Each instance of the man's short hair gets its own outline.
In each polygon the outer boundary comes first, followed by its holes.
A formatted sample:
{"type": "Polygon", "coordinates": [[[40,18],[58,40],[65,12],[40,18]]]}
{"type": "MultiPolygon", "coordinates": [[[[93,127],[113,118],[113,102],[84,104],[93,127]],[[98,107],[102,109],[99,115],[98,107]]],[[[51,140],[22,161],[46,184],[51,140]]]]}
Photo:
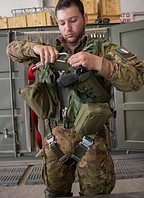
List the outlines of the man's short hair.
{"type": "Polygon", "coordinates": [[[79,0],[59,0],[56,6],[55,10],[55,14],[57,17],[57,11],[63,9],[68,8],[73,5],[78,7],[79,10],[82,16],[84,15],[84,8],[83,3],[79,0]]]}

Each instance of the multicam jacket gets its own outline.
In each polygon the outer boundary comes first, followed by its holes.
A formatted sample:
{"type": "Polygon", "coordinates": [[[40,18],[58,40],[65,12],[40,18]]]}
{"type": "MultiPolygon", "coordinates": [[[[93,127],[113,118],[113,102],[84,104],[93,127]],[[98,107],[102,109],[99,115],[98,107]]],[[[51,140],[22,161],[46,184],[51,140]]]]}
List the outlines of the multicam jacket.
{"type": "MultiPolygon", "coordinates": [[[[136,91],[140,89],[143,85],[144,79],[144,63],[140,60],[136,56],[124,49],[120,48],[116,45],[106,41],[102,41],[88,38],[87,36],[84,36],[73,52],[66,48],[65,48],[63,40],[59,39],[57,43],[57,49],[61,52],[66,52],[70,55],[78,52],[82,50],[91,43],[94,43],[87,51],[91,53],[95,54],[99,56],[103,56],[103,63],[101,72],[94,72],[97,76],[98,79],[105,88],[110,95],[110,86],[113,85],[118,89],[122,91],[136,91]],[[109,73],[109,67],[113,66],[113,72],[112,76],[108,79],[109,73]]],[[[115,184],[115,175],[114,166],[111,157],[107,152],[107,149],[103,138],[96,138],[93,144],[89,150],[85,154],[81,160],[77,165],[77,169],[79,176],[80,187],[81,195],[91,195],[107,193],[111,192],[115,184]],[[87,172],[89,174],[84,174],[87,172]]],[[[44,182],[48,188],[54,190],[51,192],[60,192],[60,196],[65,196],[67,192],[71,192],[71,186],[74,180],[74,169],[67,166],[63,166],[56,154],[50,149],[45,141],[45,147],[42,151],[43,158],[43,162],[42,175],[44,182]]],[[[7,49],[7,53],[12,60],[22,63],[30,64],[39,62],[39,56],[34,53],[33,48],[37,43],[28,41],[14,41],[8,45],[7,49]]],[[[71,130],[60,129],[58,126],[53,131],[54,136],[57,143],[64,154],[64,156],[68,156],[71,157],[80,140],[79,134],[75,135],[75,131],[71,130]]],[[[50,71],[44,67],[42,71],[43,78],[47,79],[47,73],[50,71]],[[47,70],[45,74],[45,70],[47,70]]],[[[98,115],[98,120],[94,121],[94,125],[97,125],[102,118],[98,115]]],[[[89,128],[88,125],[88,132],[91,132],[89,128]]],[[[55,68],[58,65],[54,65],[55,68]]]]}
{"type": "MultiPolygon", "coordinates": [[[[124,48],[121,48],[114,44],[107,41],[98,40],[85,35],[78,44],[76,48],[72,51],[66,48],[62,37],[57,40],[56,47],[60,53],[65,52],[69,54],[70,57],[73,54],[87,49],[86,51],[94,54],[103,57],[102,62],[102,68],[101,72],[94,71],[90,71],[80,76],[79,81],[75,86],[68,88],[68,94],[66,90],[64,92],[65,96],[60,96],[64,93],[60,89],[60,87],[58,92],[62,94],[59,94],[58,98],[60,102],[62,109],[67,109],[65,118],[63,122],[68,126],[72,128],[78,113],[80,110],[81,104],[90,103],[105,103],[109,104],[111,97],[111,85],[115,86],[118,90],[126,92],[131,91],[136,91],[140,89],[143,85],[144,79],[144,63],[135,55],[130,52],[124,48]],[[111,77],[109,79],[109,72],[112,65],[113,67],[113,72],[111,77]],[[88,81],[86,80],[83,81],[83,79],[88,79],[88,81]]],[[[35,54],[33,49],[37,42],[33,42],[25,40],[21,41],[16,40],[10,43],[7,48],[7,53],[13,61],[15,61],[29,65],[39,62],[40,60],[39,56],[35,54]]],[[[72,70],[72,67],[66,63],[61,63],[57,62],[54,65],[49,63],[49,66],[43,66],[41,69],[41,78],[49,84],[51,80],[55,78],[53,74],[53,70],[58,70],[64,68],[64,70],[72,70]]],[[[55,111],[56,118],[58,116],[55,111]]]]}
{"type": "MultiPolygon", "coordinates": [[[[59,51],[60,52],[66,52],[70,55],[71,55],[80,51],[87,45],[91,44],[89,43],[94,43],[94,44],[91,48],[91,49],[86,50],[88,51],[99,56],[103,56],[102,70],[98,74],[106,79],[111,85],[115,86],[118,90],[123,91],[136,91],[140,89],[143,85],[144,81],[144,64],[138,57],[127,50],[107,41],[98,40],[90,38],[89,37],[85,35],[81,40],[73,52],[72,52],[68,49],[66,49],[62,38],[58,39],[57,42],[56,47],[59,51]],[[111,77],[107,78],[109,71],[109,67],[111,63],[113,66],[113,73],[111,77]]],[[[17,40],[12,42],[7,46],[7,53],[12,60],[17,62],[26,64],[30,65],[32,63],[37,63],[39,60],[39,56],[34,53],[33,48],[37,43],[38,42],[33,42],[25,40],[20,41],[17,40]]]]}

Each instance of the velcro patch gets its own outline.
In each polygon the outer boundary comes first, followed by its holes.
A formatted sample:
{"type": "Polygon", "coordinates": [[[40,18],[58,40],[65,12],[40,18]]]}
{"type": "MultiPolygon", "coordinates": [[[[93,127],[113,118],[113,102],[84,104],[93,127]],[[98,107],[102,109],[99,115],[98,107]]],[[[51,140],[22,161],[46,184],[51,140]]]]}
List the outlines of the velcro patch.
{"type": "Polygon", "coordinates": [[[125,48],[118,48],[118,51],[123,54],[128,54],[130,52],[125,48]]]}
{"type": "Polygon", "coordinates": [[[116,53],[120,55],[123,59],[128,60],[130,60],[136,57],[137,56],[133,54],[125,48],[121,47],[120,47],[116,49],[115,48],[116,53]]]}

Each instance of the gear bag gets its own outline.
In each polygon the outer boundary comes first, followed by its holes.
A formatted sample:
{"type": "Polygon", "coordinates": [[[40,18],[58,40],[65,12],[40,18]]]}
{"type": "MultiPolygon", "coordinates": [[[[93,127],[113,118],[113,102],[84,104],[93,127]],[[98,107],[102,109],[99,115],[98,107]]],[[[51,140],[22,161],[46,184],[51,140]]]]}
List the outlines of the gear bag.
{"type": "Polygon", "coordinates": [[[104,123],[113,115],[108,103],[88,103],[84,104],[81,104],[80,110],[78,114],[74,123],[75,128],[76,132],[83,136],[91,134],[93,134],[96,132],[100,131],[102,128],[104,123]]]}
{"type": "Polygon", "coordinates": [[[56,93],[54,89],[54,86],[47,86],[49,85],[45,82],[37,82],[30,85],[28,85],[24,88],[21,88],[19,91],[22,97],[31,108],[37,115],[39,118],[44,119],[48,119],[50,118],[58,120],[59,104],[56,93]]]}
{"type": "Polygon", "coordinates": [[[77,84],[76,83],[75,88],[78,94],[81,99],[82,103],[92,103],[96,102],[101,103],[109,102],[109,101],[111,97],[110,91],[111,89],[110,85],[108,88],[107,83],[108,85],[107,81],[105,81],[105,85],[100,82],[102,77],[98,76],[96,72],[92,71],[89,71],[84,73],[79,76],[79,80],[77,84]]]}

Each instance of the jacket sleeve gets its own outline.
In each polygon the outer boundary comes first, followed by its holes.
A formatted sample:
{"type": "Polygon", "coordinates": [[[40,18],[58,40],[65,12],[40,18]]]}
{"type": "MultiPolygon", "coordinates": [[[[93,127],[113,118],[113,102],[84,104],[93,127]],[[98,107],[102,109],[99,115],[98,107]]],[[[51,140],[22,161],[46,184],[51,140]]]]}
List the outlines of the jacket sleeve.
{"type": "Polygon", "coordinates": [[[136,91],[140,89],[143,86],[144,82],[144,63],[135,55],[126,49],[118,46],[107,41],[103,44],[102,49],[103,58],[102,65],[102,69],[100,73],[99,71],[99,75],[101,75],[109,80],[109,82],[119,90],[122,91],[136,91]],[[111,77],[107,78],[107,74],[109,73],[110,69],[111,67],[113,71],[111,77]]]}
{"type": "Polygon", "coordinates": [[[32,42],[25,40],[15,40],[8,44],[7,49],[6,47],[6,52],[9,57],[14,61],[21,63],[23,63],[29,65],[33,63],[37,63],[39,60],[39,56],[34,53],[33,49],[34,47],[37,43],[38,42],[32,42]]]}

